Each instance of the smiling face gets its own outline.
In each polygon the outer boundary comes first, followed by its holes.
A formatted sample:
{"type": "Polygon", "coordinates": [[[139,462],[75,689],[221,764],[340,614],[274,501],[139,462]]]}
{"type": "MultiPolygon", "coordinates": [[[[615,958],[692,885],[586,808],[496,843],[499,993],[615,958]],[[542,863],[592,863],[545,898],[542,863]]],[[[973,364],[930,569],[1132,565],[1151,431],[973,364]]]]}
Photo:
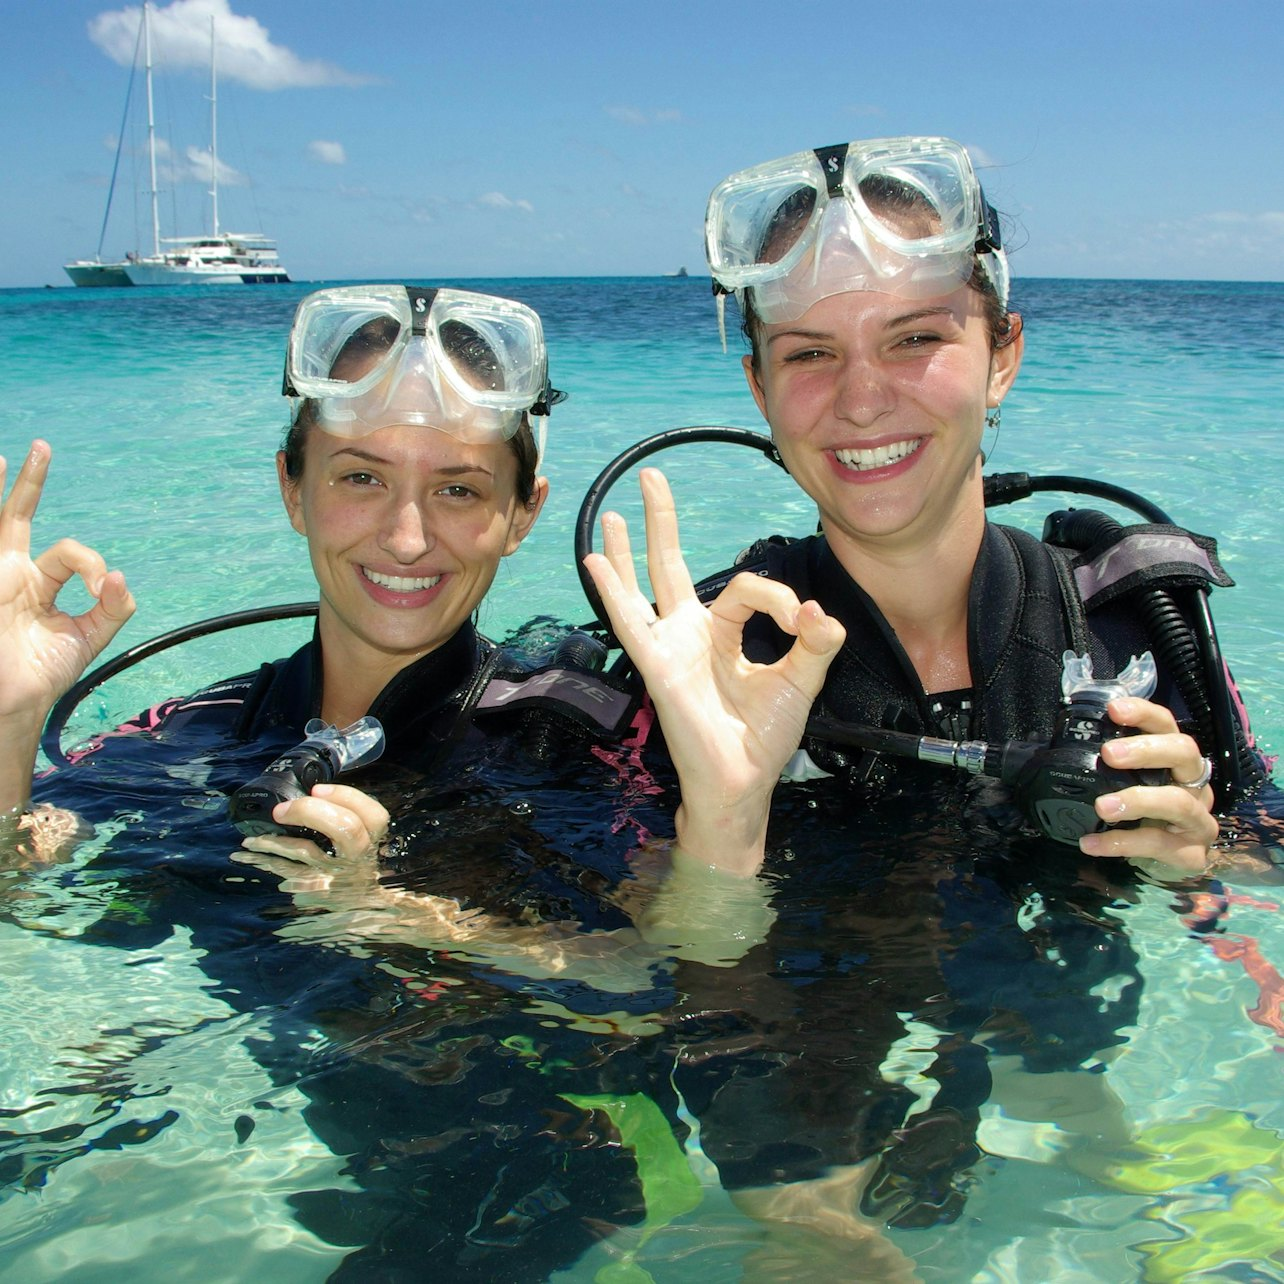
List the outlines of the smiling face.
{"type": "Polygon", "coordinates": [[[844,547],[879,545],[895,550],[924,548],[943,538],[978,538],[983,521],[979,451],[987,409],[998,405],[1014,380],[1022,354],[1019,330],[1006,346],[993,349],[983,296],[968,285],[924,301],[868,291],[853,291],[822,298],[795,321],[757,325],[759,359],[744,358],[749,383],[789,472],[819,506],[826,533],[841,559],[844,547]]]}
{"type": "Polygon", "coordinates": [[[483,600],[502,558],[515,550],[532,527],[548,490],[546,479],[539,478],[529,504],[518,499],[518,462],[510,442],[466,443],[445,432],[397,424],[357,438],[336,437],[315,426],[308,430],[300,475],[288,476],[284,451],[278,454],[278,475],[292,526],[306,537],[320,592],[319,626],[327,672],[341,674],[345,684],[378,690],[393,673],[449,640],[483,600]]]}

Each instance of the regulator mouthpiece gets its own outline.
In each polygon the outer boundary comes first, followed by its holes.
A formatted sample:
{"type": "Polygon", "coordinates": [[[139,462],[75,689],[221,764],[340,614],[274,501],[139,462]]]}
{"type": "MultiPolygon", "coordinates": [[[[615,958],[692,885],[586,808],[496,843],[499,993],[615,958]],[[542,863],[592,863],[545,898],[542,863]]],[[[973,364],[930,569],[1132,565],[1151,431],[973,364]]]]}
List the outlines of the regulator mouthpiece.
{"type": "Polygon", "coordinates": [[[306,739],[271,763],[262,774],[236,791],[229,801],[229,814],[234,825],[245,835],[290,834],[329,844],[324,836],[303,827],[279,825],[271,816],[277,803],[308,795],[316,785],[333,781],[337,776],[373,762],[383,753],[386,733],[378,719],[367,715],[342,730],[319,719],[310,720],[305,727],[306,739]]]}
{"type": "Polygon", "coordinates": [[[1139,657],[1134,656],[1116,679],[1094,679],[1091,657],[1068,650],[1063,653],[1062,693],[1067,704],[1083,700],[1099,700],[1103,705],[1113,699],[1130,696],[1148,699],[1157,687],[1157,668],[1152,654],[1148,649],[1139,657]]]}

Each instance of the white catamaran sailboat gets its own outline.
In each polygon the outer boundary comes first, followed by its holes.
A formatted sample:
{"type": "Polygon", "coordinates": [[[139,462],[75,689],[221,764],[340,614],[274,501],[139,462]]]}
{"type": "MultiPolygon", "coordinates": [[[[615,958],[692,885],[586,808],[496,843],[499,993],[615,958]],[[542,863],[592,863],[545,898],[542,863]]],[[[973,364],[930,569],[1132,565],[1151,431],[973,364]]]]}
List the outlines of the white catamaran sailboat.
{"type": "MultiPolygon", "coordinates": [[[[151,254],[127,254],[122,262],[102,262],[100,236],[98,258],[68,262],[63,268],[76,286],[247,284],[287,283],[290,279],[281,265],[274,241],[258,233],[231,233],[220,231],[218,205],[217,119],[217,80],[214,23],[211,17],[211,192],[212,233],[195,236],[160,238],[159,227],[149,8],[144,2],[140,35],[145,51],[152,232],[151,254]]],[[[106,209],[110,212],[111,191],[106,209]]],[[[111,180],[114,189],[116,167],[111,180]]]]}

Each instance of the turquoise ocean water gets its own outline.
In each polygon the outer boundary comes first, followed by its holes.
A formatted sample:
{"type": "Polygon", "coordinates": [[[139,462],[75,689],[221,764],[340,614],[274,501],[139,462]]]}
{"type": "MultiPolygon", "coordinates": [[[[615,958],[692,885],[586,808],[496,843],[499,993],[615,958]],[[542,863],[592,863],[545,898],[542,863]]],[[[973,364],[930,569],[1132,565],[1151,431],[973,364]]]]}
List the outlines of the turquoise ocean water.
{"type": "MultiPolygon", "coordinates": [[[[99,906],[61,899],[52,931],[39,878],[7,889],[0,926],[0,1105],[9,1119],[41,1112],[42,1127],[84,1138],[83,1155],[31,1181],[31,1166],[0,1159],[0,1254],[23,1279],[326,1279],[346,1251],[306,1233],[291,1216],[291,1192],[341,1180],[342,1160],[317,1141],[287,1101],[249,1148],[228,1149],[228,1122],[267,1082],[179,932],[141,961],[66,942],[99,906]],[[112,1145],[107,1121],[71,1087],[112,1026],[141,1028],[181,1007],[183,1037],[131,1049],[131,1081],[154,1089],[178,1120],[151,1144],[112,1145]]],[[[283,518],[271,459],[287,414],[278,389],[289,316],[309,286],[195,291],[0,291],[0,451],[13,465],[35,435],[53,443],[54,467],[34,533],[39,546],[69,534],[95,547],[126,573],[140,607],[116,650],[201,617],[314,595],[305,549],[283,518]]],[[[1188,1268],[1240,1270],[1217,1278],[1284,1279],[1284,1160],[1280,1048],[1284,928],[1270,892],[1243,891],[1235,929],[1257,947],[1260,966],[1235,967],[1188,944],[1161,889],[1146,889],[1128,923],[1148,980],[1141,1021],[1109,1073],[1138,1137],[1170,1125],[1195,1145],[1212,1132],[1214,1157],[1193,1177],[1144,1191],[1091,1185],[1060,1161],[1064,1131],[1034,1108],[1022,1113],[1020,1079],[984,1119],[982,1146],[1009,1161],[979,1185],[958,1225],[908,1232],[901,1242],[929,1280],[1176,1279],[1188,1268]],[[1275,1006],[1275,1024],[1245,1014],[1275,1006]]],[[[1280,532],[1284,469],[1284,284],[1019,281],[1013,301],[1026,317],[1026,362],[990,450],[992,470],[1080,474],[1135,488],[1192,529],[1215,536],[1237,587],[1214,596],[1219,635],[1266,749],[1284,752],[1284,535],[1280,532]]],[[[762,427],[739,370],[739,336],[724,356],[705,279],[457,281],[527,301],[545,318],[555,383],[572,394],[552,419],[546,466],[554,490],[534,535],[502,568],[481,625],[501,637],[536,612],[576,623],[588,617],[573,566],[572,525],[586,486],[619,450],[653,431],[694,423],[762,427]]],[[[804,534],[815,520],[791,483],[752,452],[720,445],[688,448],[660,457],[676,491],[692,568],[713,571],[753,538],[775,530],[804,534]]],[[[151,659],[95,693],[79,711],[73,732],[100,730],[150,704],[293,649],[308,628],[296,621],[209,639],[151,659]]],[[[746,1241],[739,1218],[707,1178],[702,1205],[648,1239],[637,1260],[655,1279],[737,1279],[746,1241]]],[[[1045,495],[1003,511],[1002,518],[1035,529],[1060,497],[1045,495]]],[[[611,505],[636,513],[632,480],[613,492],[611,505]]],[[[605,1249],[572,1272],[586,1281],[611,1258],[605,1249]]]]}

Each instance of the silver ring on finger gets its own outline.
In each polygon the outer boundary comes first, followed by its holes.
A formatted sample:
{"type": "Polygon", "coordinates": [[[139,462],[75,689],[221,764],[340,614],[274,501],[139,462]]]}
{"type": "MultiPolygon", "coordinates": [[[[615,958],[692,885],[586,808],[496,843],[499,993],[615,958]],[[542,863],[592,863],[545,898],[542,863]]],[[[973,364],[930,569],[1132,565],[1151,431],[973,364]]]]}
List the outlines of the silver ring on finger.
{"type": "Polygon", "coordinates": [[[1202,759],[1202,769],[1197,779],[1190,781],[1174,780],[1175,784],[1182,788],[1195,792],[1200,792],[1210,783],[1213,771],[1213,765],[1211,759],[1205,755],[1202,759]]]}

